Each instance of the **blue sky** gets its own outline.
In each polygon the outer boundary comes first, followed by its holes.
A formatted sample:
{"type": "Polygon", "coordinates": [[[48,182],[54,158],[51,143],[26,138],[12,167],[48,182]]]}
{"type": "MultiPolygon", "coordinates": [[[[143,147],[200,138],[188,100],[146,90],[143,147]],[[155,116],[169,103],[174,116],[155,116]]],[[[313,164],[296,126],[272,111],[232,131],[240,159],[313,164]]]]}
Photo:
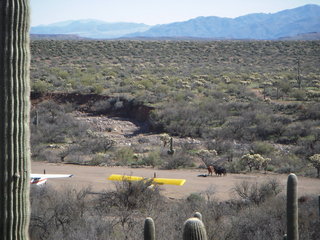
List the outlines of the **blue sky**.
{"type": "Polygon", "coordinates": [[[30,0],[31,4],[31,22],[32,26],[47,24],[68,20],[87,19],[96,19],[108,22],[129,22],[144,23],[150,25],[162,24],[188,20],[200,16],[236,17],[251,13],[272,13],[309,4],[315,4],[320,5],[320,0],[30,0]]]}

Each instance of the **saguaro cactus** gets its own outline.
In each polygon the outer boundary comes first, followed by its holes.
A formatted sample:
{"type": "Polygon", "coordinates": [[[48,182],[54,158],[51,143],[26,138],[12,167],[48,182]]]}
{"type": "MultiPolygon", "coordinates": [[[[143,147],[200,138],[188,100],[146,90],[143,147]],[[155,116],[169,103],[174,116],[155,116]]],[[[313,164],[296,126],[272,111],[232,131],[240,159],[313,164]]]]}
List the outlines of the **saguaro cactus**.
{"type": "Polygon", "coordinates": [[[144,226],[144,240],[153,240],[157,239],[155,237],[155,226],[154,222],[152,218],[149,217],[145,219],[144,226]]]}
{"type": "Polygon", "coordinates": [[[193,216],[193,217],[197,218],[202,221],[202,214],[199,212],[195,212],[193,216]]]}
{"type": "Polygon", "coordinates": [[[298,225],[298,203],[297,182],[297,177],[295,174],[291,173],[288,177],[287,184],[287,239],[290,240],[298,240],[299,238],[298,225]]]}
{"type": "Polygon", "coordinates": [[[166,152],[170,155],[173,155],[175,151],[173,148],[173,139],[171,136],[170,140],[169,145],[170,143],[169,150],[166,152]]]}
{"type": "Polygon", "coordinates": [[[320,216],[320,194],[318,197],[318,204],[319,214],[319,218],[320,216]]]}
{"type": "Polygon", "coordinates": [[[200,219],[193,217],[194,218],[190,218],[184,223],[183,234],[183,240],[207,240],[207,236],[205,227],[203,223],[200,219]]]}
{"type": "Polygon", "coordinates": [[[1,0],[0,3],[0,184],[0,239],[28,239],[29,211],[29,162],[30,158],[29,135],[29,98],[30,94],[29,85],[29,64],[30,60],[29,53],[29,0],[1,0]]]}

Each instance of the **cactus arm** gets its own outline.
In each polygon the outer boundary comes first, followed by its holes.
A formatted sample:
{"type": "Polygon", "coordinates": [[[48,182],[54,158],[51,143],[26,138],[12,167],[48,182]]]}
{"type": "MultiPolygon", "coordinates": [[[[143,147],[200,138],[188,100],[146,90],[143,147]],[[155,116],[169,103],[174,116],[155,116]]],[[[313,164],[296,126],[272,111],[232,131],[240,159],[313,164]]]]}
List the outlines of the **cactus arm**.
{"type": "Polygon", "coordinates": [[[193,216],[193,217],[197,218],[202,221],[202,214],[199,212],[195,212],[193,216]]]}

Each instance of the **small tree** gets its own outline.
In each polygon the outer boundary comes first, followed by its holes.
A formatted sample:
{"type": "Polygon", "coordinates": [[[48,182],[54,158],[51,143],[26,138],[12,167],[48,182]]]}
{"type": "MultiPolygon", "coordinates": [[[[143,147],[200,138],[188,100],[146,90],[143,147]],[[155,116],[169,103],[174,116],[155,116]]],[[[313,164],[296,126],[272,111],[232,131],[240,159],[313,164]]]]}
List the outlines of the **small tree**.
{"type": "Polygon", "coordinates": [[[160,138],[160,139],[163,143],[163,147],[167,147],[165,146],[169,143],[170,139],[170,136],[167,134],[165,133],[161,135],[160,138]]]}
{"type": "Polygon", "coordinates": [[[196,154],[198,155],[196,156],[199,156],[206,166],[212,165],[212,159],[218,155],[218,154],[216,150],[210,150],[203,149],[199,150],[196,154]]]}
{"type": "Polygon", "coordinates": [[[250,167],[249,168],[251,173],[252,169],[252,168],[259,169],[262,167],[266,170],[267,166],[271,159],[262,157],[260,154],[247,154],[242,156],[240,162],[241,160],[242,165],[250,167]]]}
{"type": "Polygon", "coordinates": [[[309,160],[313,166],[314,167],[317,169],[317,176],[319,179],[320,175],[320,154],[315,154],[309,158],[309,160]]]}

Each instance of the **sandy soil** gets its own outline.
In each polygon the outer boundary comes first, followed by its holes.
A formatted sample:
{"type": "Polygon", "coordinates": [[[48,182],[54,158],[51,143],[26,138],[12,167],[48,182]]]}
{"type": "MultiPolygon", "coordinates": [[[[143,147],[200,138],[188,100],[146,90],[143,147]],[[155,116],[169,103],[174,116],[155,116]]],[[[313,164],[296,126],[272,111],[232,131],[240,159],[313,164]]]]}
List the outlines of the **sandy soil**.
{"type": "MultiPolygon", "coordinates": [[[[229,200],[232,196],[232,190],[236,184],[243,181],[256,182],[262,182],[271,178],[277,178],[283,187],[283,193],[285,190],[287,175],[271,174],[229,174],[223,177],[211,176],[213,177],[199,177],[200,174],[206,174],[206,170],[195,169],[191,170],[158,170],[147,168],[106,167],[86,166],[62,164],[38,162],[32,162],[32,173],[43,173],[45,168],[47,174],[74,174],[74,177],[66,179],[49,179],[47,183],[57,188],[68,186],[79,188],[91,186],[93,191],[97,191],[114,188],[114,182],[107,180],[108,176],[112,174],[121,174],[146,177],[153,177],[154,173],[156,173],[157,177],[166,178],[179,178],[186,179],[186,183],[182,186],[165,185],[161,186],[164,195],[170,198],[184,198],[188,196],[192,193],[199,193],[214,189],[214,196],[220,200],[229,200]]],[[[310,194],[320,194],[320,179],[302,177],[298,177],[298,186],[299,196],[310,194]]]]}

